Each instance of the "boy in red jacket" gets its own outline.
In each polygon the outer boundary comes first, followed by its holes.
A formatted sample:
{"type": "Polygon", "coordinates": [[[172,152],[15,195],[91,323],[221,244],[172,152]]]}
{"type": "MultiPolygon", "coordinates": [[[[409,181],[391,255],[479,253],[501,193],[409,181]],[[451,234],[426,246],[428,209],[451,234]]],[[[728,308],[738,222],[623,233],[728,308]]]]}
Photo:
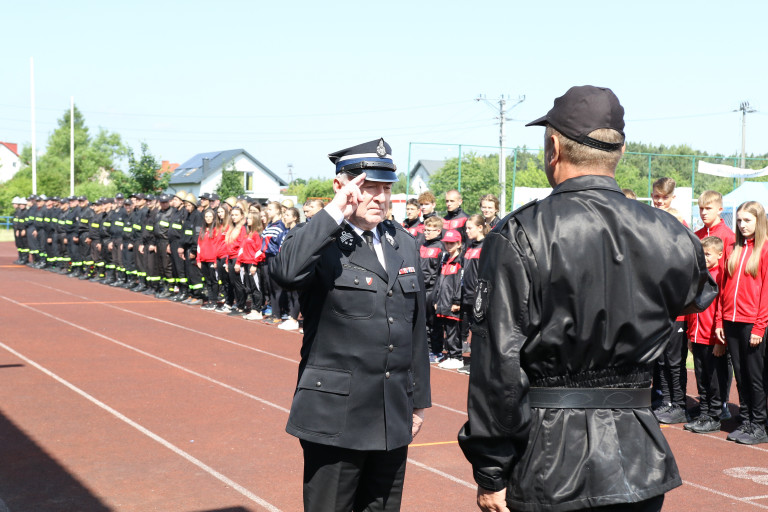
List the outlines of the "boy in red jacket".
{"type": "MultiPolygon", "coordinates": [[[[698,200],[700,215],[704,225],[701,229],[697,230],[695,234],[702,240],[706,237],[715,236],[722,240],[724,248],[732,246],[735,241],[735,235],[732,229],[724,222],[720,216],[723,210],[723,199],[721,193],[711,190],[707,190],[702,193],[698,200]]],[[[722,257],[717,263],[722,270],[723,262],[722,257]]]]}
{"type": "MultiPolygon", "coordinates": [[[[718,340],[715,331],[715,318],[718,301],[716,300],[702,313],[686,315],[687,334],[693,356],[696,379],[701,392],[700,405],[700,415],[693,421],[684,425],[684,429],[697,433],[708,433],[720,431],[720,414],[723,403],[728,399],[725,395],[727,374],[726,346],[718,340]]],[[[714,236],[707,236],[702,241],[703,250],[709,272],[719,285],[721,282],[721,261],[723,253],[723,240],[714,236]]]]}

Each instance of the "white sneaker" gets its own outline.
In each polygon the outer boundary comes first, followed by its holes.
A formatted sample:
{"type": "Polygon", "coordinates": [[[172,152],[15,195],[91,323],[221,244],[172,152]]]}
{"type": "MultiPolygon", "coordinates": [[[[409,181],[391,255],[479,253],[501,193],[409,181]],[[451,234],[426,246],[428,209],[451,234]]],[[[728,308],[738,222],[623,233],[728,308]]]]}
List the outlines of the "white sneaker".
{"type": "Polygon", "coordinates": [[[256,310],[252,310],[251,312],[243,316],[244,319],[249,320],[261,320],[263,317],[262,313],[256,310]]]}
{"type": "Polygon", "coordinates": [[[287,330],[292,331],[297,330],[299,329],[299,325],[297,320],[290,318],[286,320],[279,325],[278,328],[282,330],[287,330]]]}
{"type": "Polygon", "coordinates": [[[464,366],[463,360],[455,358],[449,358],[438,364],[438,367],[445,369],[451,369],[456,370],[464,366]]]}

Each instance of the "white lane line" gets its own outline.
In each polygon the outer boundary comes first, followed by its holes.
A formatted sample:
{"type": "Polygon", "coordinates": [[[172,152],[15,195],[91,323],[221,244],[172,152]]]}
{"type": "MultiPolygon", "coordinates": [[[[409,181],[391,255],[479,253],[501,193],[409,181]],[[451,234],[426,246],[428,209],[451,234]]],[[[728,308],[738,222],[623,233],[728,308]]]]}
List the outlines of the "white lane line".
{"type": "Polygon", "coordinates": [[[407,460],[409,463],[447,479],[463,486],[474,490],[477,488],[477,484],[471,483],[453,476],[449,474],[427,465],[419,462],[409,457],[407,460]]]}
{"type": "MultiPolygon", "coordinates": [[[[191,332],[197,335],[201,335],[227,343],[235,346],[294,363],[299,364],[298,360],[293,359],[247,345],[230,340],[217,335],[204,332],[178,324],[159,318],[140,313],[111,304],[103,303],[104,306],[120,311],[184,330],[191,332]]],[[[38,283],[32,283],[38,286],[86,300],[97,300],[90,297],[80,295],[64,290],[38,283]]],[[[433,407],[441,408],[461,415],[466,416],[468,412],[433,402],[433,407]]]]}
{"type": "Polygon", "coordinates": [[[192,370],[155,355],[117,340],[108,336],[96,332],[45,312],[37,310],[31,307],[4,296],[0,296],[0,298],[55,320],[103,339],[110,342],[128,349],[177,369],[195,376],[234,392],[259,402],[287,413],[289,410],[276,404],[235,387],[192,370]]]}
{"type": "Polygon", "coordinates": [[[102,402],[71,383],[6,345],[0,341],[0,346],[4,349],[55,380],[102,409],[183,458],[254,502],[271,512],[281,512],[278,508],[258,496],[249,490],[212,468],[193,456],[102,402]]]}
{"type": "MultiPolygon", "coordinates": [[[[195,334],[209,337],[242,348],[267,355],[287,361],[298,364],[299,360],[293,359],[230,340],[217,335],[211,334],[158,318],[102,302],[101,305],[150,320],[191,332],[195,334]]],[[[32,283],[45,288],[86,300],[95,300],[95,299],[83,296],[70,292],[38,283],[32,283]]]]}
{"type": "MultiPolygon", "coordinates": [[[[270,406],[278,409],[286,413],[290,412],[289,410],[280,406],[208,377],[151,354],[98,333],[93,332],[87,329],[44,312],[37,310],[6,297],[0,295],[0,297],[13,303],[62,322],[78,329],[85,331],[132,350],[162,362],[176,368],[202,378],[270,406]]],[[[408,459],[415,465],[449,480],[459,483],[464,486],[474,489],[477,486],[412,459],[408,459]]],[[[178,326],[173,323],[151,317],[147,317],[129,310],[123,310],[129,313],[135,314],[144,318],[149,318],[169,325],[189,329],[183,326],[178,326]]],[[[433,406],[445,409],[459,414],[466,415],[466,412],[438,404],[432,403],[433,406]]],[[[43,285],[40,286],[81,298],[91,299],[61,290],[43,285]]],[[[210,337],[230,342],[217,336],[206,334],[210,337]]],[[[115,307],[106,303],[105,305],[122,311],[123,308],[115,307]]],[[[242,345],[232,342],[232,344],[239,345],[249,349],[248,346],[242,345]]],[[[271,354],[260,350],[258,351],[267,354],[271,354]]],[[[278,357],[285,359],[281,356],[278,357]]]]}
{"type": "Polygon", "coordinates": [[[704,486],[687,481],[683,481],[683,484],[714,494],[734,500],[759,508],[763,509],[768,510],[768,506],[757,503],[752,502],[749,498],[743,498],[736,496],[723,492],[704,486]]]}

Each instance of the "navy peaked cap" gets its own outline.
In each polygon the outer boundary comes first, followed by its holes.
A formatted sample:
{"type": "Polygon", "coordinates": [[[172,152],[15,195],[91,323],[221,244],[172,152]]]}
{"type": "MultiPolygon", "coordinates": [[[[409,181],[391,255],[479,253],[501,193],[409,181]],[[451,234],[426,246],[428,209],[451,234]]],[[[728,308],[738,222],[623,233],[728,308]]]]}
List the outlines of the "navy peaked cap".
{"type": "Polygon", "coordinates": [[[358,175],[365,172],[367,181],[394,182],[399,181],[395,172],[397,168],[392,159],[390,144],[381,139],[375,140],[344,149],[328,155],[330,160],[336,167],[336,174],[343,173],[358,175]]]}

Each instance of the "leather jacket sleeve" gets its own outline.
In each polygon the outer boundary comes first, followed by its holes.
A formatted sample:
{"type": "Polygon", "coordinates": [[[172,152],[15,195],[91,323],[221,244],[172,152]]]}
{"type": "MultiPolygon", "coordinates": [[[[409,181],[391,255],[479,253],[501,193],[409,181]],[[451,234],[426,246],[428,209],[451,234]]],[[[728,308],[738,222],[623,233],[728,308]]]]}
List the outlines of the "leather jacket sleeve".
{"type": "Polygon", "coordinates": [[[458,439],[461,448],[473,467],[473,474],[478,486],[495,491],[505,489],[510,468],[526,447],[531,421],[531,412],[527,398],[529,386],[528,379],[520,364],[520,351],[531,329],[536,307],[532,299],[529,263],[531,254],[521,230],[514,234],[516,223],[510,222],[500,233],[492,232],[486,239],[480,260],[477,295],[473,311],[477,325],[473,331],[468,420],[459,433],[458,439]]]}

